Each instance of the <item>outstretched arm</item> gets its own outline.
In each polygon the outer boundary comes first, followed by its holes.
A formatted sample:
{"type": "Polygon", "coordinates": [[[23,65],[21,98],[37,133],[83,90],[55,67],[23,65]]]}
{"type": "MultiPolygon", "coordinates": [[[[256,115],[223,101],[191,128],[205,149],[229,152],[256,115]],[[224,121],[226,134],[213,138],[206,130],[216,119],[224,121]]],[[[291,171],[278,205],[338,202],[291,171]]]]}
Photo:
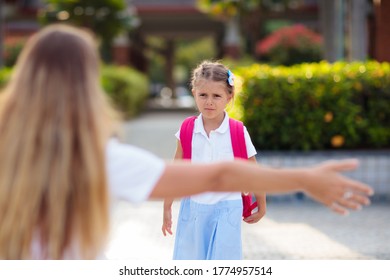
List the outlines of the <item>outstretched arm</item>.
{"type": "Polygon", "coordinates": [[[330,161],[307,168],[287,169],[280,169],[268,168],[251,163],[238,160],[230,162],[225,162],[205,164],[192,164],[188,162],[180,161],[168,163],[164,172],[151,194],[150,198],[173,198],[185,196],[207,191],[241,191],[273,193],[282,193],[302,191],[318,202],[327,206],[337,213],[346,214],[348,209],[358,209],[363,205],[368,205],[370,201],[367,196],[372,194],[373,190],[365,184],[343,176],[340,172],[356,169],[359,161],[353,160],[330,161]],[[241,190],[239,186],[245,186],[245,190],[241,190]]]}

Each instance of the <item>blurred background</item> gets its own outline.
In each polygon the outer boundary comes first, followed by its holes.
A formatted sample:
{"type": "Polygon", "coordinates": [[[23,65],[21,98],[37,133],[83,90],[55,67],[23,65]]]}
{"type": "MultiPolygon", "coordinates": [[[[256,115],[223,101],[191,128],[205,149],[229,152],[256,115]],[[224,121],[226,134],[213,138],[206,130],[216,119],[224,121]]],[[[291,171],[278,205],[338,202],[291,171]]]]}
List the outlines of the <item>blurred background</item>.
{"type": "Polygon", "coordinates": [[[369,174],[365,176],[381,196],[389,197],[390,99],[390,33],[387,28],[390,24],[390,0],[145,0],[1,0],[0,5],[0,87],[6,83],[21,49],[29,36],[45,25],[56,22],[68,23],[93,30],[97,36],[103,61],[102,70],[102,86],[126,119],[131,120],[152,109],[167,110],[188,110],[192,113],[196,110],[189,86],[191,70],[204,59],[220,60],[233,70],[239,81],[234,106],[228,107],[230,115],[245,122],[254,143],[268,164],[281,165],[310,161],[310,152],[320,158],[325,150],[327,157],[336,151],[339,157],[352,155],[363,158],[369,174]]]}
{"type": "MultiPolygon", "coordinates": [[[[45,25],[56,22],[67,23],[91,29],[97,34],[102,58],[102,86],[124,117],[124,141],[148,150],[165,159],[173,158],[175,146],[174,135],[184,117],[197,113],[189,84],[192,69],[205,59],[220,60],[234,72],[239,83],[234,106],[229,107],[229,115],[244,121],[257,150],[259,163],[279,167],[293,167],[299,165],[308,165],[331,158],[355,157],[361,160],[361,167],[348,175],[374,186],[376,193],[371,207],[345,222],[318,208],[302,194],[269,197],[270,209],[259,231],[244,226],[244,233],[246,258],[315,258],[390,259],[390,248],[385,246],[390,235],[390,49],[390,0],[0,0],[0,88],[6,84],[19,53],[28,38],[45,25]],[[289,241],[285,241],[285,235],[271,239],[281,231],[291,235],[289,241]],[[263,240],[266,245],[260,249],[253,245],[258,240],[263,240]],[[317,252],[312,248],[322,243],[317,252]]],[[[135,225],[143,232],[152,232],[144,242],[132,244],[152,249],[159,246],[162,259],[170,256],[172,241],[160,240],[159,227],[150,229],[150,220],[140,217],[146,213],[150,219],[159,219],[162,206],[151,202],[142,210],[132,209],[138,218],[128,214],[129,205],[119,204],[113,242],[108,253],[110,257],[135,258],[123,246],[135,225]]]]}

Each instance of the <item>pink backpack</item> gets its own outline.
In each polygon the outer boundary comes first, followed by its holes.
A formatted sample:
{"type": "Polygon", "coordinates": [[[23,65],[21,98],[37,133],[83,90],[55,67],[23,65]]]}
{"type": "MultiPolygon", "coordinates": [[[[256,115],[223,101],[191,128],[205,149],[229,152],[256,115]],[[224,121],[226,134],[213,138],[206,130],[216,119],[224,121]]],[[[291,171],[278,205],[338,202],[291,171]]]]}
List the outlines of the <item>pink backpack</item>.
{"type": "MultiPolygon", "coordinates": [[[[246,146],[245,142],[244,131],[243,123],[239,121],[229,118],[230,133],[233,151],[234,157],[243,159],[247,160],[248,159],[246,146]]],[[[183,154],[183,159],[191,159],[192,155],[192,140],[195,118],[196,120],[196,116],[192,116],[185,119],[182,124],[180,131],[180,141],[182,146],[183,154]]],[[[246,195],[242,194],[243,208],[243,217],[245,218],[251,215],[253,209],[257,207],[257,202],[252,203],[252,195],[248,194],[246,195]]]]}

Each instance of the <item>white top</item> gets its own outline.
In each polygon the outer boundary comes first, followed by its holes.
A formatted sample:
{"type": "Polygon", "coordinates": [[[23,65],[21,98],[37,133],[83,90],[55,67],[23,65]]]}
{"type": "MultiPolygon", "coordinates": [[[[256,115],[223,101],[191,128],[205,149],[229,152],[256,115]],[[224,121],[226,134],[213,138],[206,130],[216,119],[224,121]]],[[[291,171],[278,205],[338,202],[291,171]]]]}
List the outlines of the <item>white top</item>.
{"type": "MultiPolygon", "coordinates": [[[[116,198],[123,199],[134,203],[138,203],[147,200],[155,185],[164,171],[165,167],[165,161],[146,151],[129,145],[120,143],[117,139],[110,139],[107,144],[106,151],[106,166],[108,174],[108,181],[112,200],[116,198]]],[[[34,236],[31,247],[33,259],[44,259],[42,247],[38,232],[34,236]]],[[[77,240],[74,240],[63,256],[63,259],[81,259],[78,250],[77,240]]],[[[102,255],[97,258],[105,258],[102,255]]]]}
{"type": "Polygon", "coordinates": [[[110,139],[107,145],[106,155],[109,186],[113,197],[123,199],[132,202],[141,202],[147,200],[152,190],[164,171],[165,167],[165,162],[156,156],[146,151],[127,144],[120,143],[117,139],[110,139]]]}
{"type": "MultiPolygon", "coordinates": [[[[204,163],[230,160],[234,160],[233,148],[231,142],[229,122],[229,118],[227,113],[225,113],[225,117],[219,128],[210,132],[208,137],[204,128],[201,114],[195,119],[192,143],[192,155],[191,162],[204,163]]],[[[241,199],[241,193],[219,193],[209,192],[191,196],[191,199],[199,203],[208,204],[214,204],[223,200],[228,200],[241,199]]],[[[256,150],[252,142],[246,127],[244,125],[244,133],[247,150],[248,158],[256,155],[256,150]]],[[[175,134],[176,138],[180,140],[180,130],[175,134]]]]}

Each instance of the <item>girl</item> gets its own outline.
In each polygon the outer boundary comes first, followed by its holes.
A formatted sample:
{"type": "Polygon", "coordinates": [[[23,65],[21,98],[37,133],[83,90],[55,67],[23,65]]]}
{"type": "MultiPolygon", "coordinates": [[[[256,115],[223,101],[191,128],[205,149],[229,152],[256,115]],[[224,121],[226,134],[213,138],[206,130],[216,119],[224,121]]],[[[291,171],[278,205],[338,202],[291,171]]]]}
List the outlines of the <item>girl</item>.
{"type": "MultiPolygon", "coordinates": [[[[174,252],[174,259],[242,259],[241,236],[242,199],[240,193],[205,193],[184,199],[181,203],[174,252]]],[[[225,110],[226,106],[234,99],[234,75],[223,65],[217,62],[203,61],[193,72],[191,85],[196,104],[201,114],[196,118],[193,132],[192,149],[192,162],[206,162],[226,160],[233,160],[234,158],[230,133],[229,118],[225,110]]],[[[255,196],[258,203],[258,211],[243,220],[248,223],[256,223],[264,216],[266,209],[266,200],[265,195],[259,193],[255,196]]],[[[163,223],[162,230],[164,235],[172,233],[171,207],[174,200],[166,199],[164,203],[163,223]]],[[[256,164],[256,151],[244,126],[244,133],[248,159],[256,164]]],[[[180,131],[175,135],[178,139],[175,159],[183,159],[183,148],[180,137],[180,131]]]]}
{"type": "Polygon", "coordinates": [[[111,196],[118,196],[129,201],[138,202],[151,198],[169,198],[185,196],[207,191],[239,191],[243,185],[248,191],[255,192],[276,190],[283,192],[301,189],[318,201],[342,214],[348,208],[355,209],[369,201],[366,195],[373,191],[368,186],[341,176],[340,171],[356,168],[357,161],[344,161],[295,170],[277,170],[262,168],[246,163],[227,163],[191,165],[187,163],[168,164],[146,152],[131,146],[122,144],[111,137],[116,131],[115,113],[107,101],[100,85],[99,65],[100,61],[93,36],[87,31],[63,25],[53,25],[44,28],[29,39],[19,58],[10,81],[0,96],[0,259],[93,259],[101,256],[109,230],[109,209],[111,196]],[[183,188],[184,182],[191,182],[183,188]]]}

